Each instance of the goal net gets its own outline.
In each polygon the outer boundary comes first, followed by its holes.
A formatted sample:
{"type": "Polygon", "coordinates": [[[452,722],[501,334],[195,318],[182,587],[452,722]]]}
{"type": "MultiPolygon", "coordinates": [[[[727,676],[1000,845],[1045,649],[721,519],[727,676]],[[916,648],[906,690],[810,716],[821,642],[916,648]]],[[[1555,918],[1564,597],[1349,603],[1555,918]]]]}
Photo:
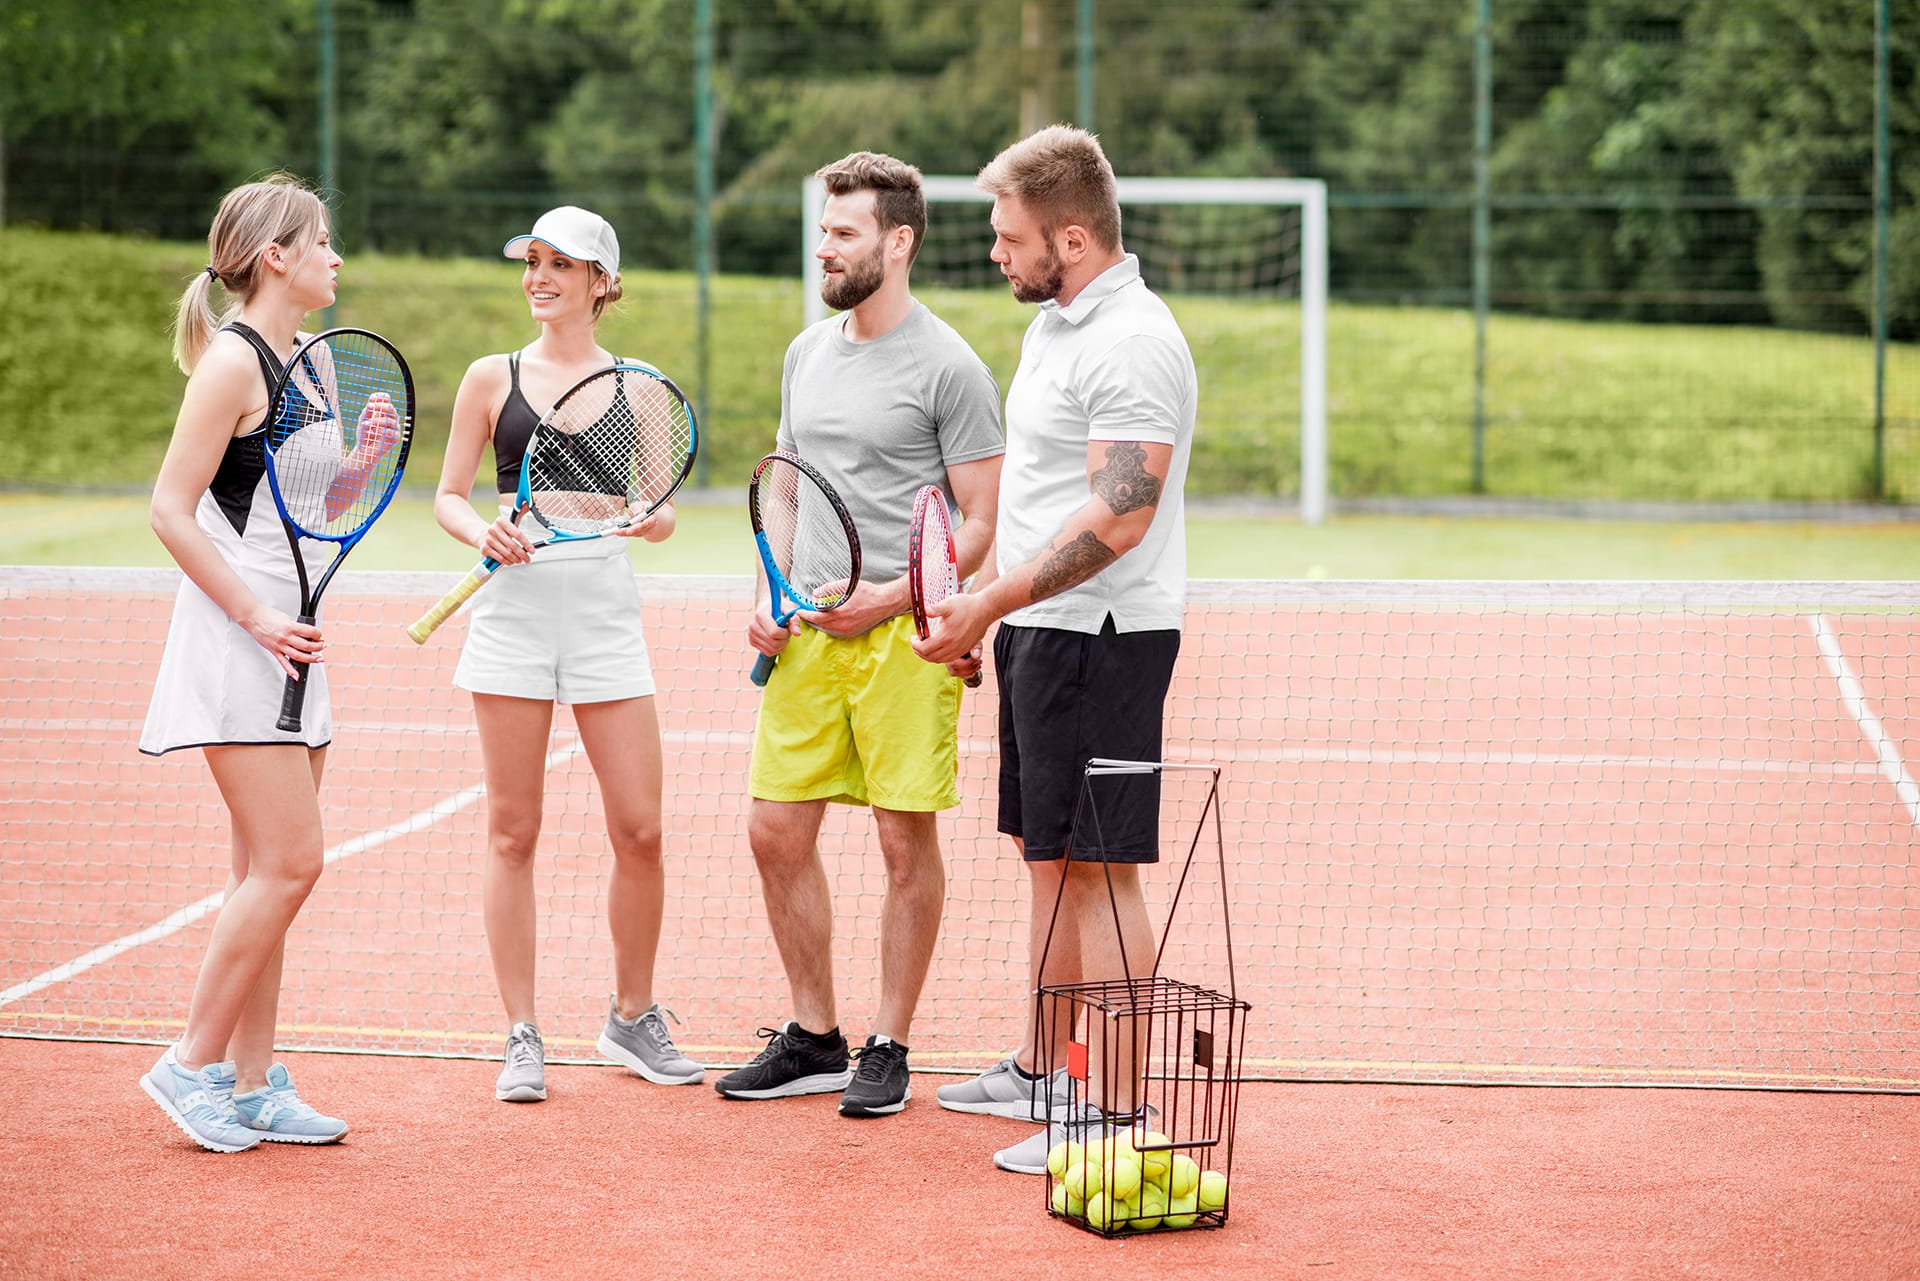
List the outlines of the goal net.
{"type": "MultiPolygon", "coordinates": [[[[1326,185],[1314,179],[1120,179],[1124,246],[1139,257],[1146,282],[1169,301],[1187,330],[1201,380],[1200,427],[1188,483],[1198,491],[1297,498],[1304,521],[1317,524],[1326,514],[1325,325],[1327,282],[1326,185]]],[[[915,291],[940,298],[939,309],[1004,377],[1009,374],[1031,309],[1012,302],[998,268],[990,259],[989,197],[964,176],[933,176],[923,180],[930,208],[927,234],[914,268],[915,291]]],[[[818,229],[825,201],[824,186],[810,176],[803,186],[802,262],[808,323],[827,315],[819,294],[818,229]]]]}

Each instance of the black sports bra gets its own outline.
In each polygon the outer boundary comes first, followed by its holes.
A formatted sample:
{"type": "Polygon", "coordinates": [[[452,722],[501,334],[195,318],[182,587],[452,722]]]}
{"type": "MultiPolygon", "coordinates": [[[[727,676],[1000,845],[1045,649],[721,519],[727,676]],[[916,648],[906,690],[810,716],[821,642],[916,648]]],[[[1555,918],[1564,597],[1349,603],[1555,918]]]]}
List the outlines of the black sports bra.
{"type": "Polygon", "coordinates": [[[507,495],[517,492],[523,457],[540,416],[533,411],[520,387],[518,376],[520,352],[508,355],[511,381],[510,391],[500,411],[494,428],[493,441],[496,463],[496,492],[507,495]]]}

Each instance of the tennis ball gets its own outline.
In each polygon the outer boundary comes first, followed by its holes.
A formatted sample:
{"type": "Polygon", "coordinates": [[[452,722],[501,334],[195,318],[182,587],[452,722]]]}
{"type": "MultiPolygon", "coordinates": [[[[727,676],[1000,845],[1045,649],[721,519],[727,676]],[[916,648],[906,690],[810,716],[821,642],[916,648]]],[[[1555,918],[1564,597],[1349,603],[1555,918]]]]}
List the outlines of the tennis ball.
{"type": "Polygon", "coordinates": [[[1161,1191],[1149,1185],[1141,1190],[1138,1213],[1134,1220],[1129,1226],[1138,1231],[1149,1231],[1159,1227],[1166,1213],[1168,1205],[1167,1197],[1161,1191]]]}
{"type": "Polygon", "coordinates": [[[1164,1134],[1150,1131],[1142,1135],[1139,1141],[1140,1146],[1137,1150],[1143,1167],[1143,1177],[1150,1182],[1169,1173],[1174,1153],[1164,1148],[1172,1141],[1164,1134]]]}
{"type": "Polygon", "coordinates": [[[1198,1205],[1201,1210],[1217,1210],[1223,1208],[1227,1200],[1228,1182],[1226,1176],[1216,1171],[1208,1170],[1201,1174],[1198,1185],[1198,1205]]]}
{"type": "Polygon", "coordinates": [[[1195,1160],[1183,1154],[1175,1154],[1171,1164],[1168,1186],[1169,1196],[1175,1198],[1191,1195],[1197,1187],[1200,1177],[1200,1168],[1195,1160]]]}
{"type": "Polygon", "coordinates": [[[1136,1197],[1142,1185],[1142,1168],[1137,1156],[1130,1153],[1115,1160],[1105,1174],[1105,1187],[1112,1197],[1123,1201],[1136,1197]]]}
{"type": "Polygon", "coordinates": [[[1196,1192],[1172,1198],[1168,1203],[1167,1211],[1162,1220],[1164,1226],[1168,1228],[1190,1228],[1196,1220],[1198,1207],[1196,1192]]]}
{"type": "Polygon", "coordinates": [[[1087,1200],[1102,1190],[1102,1173],[1099,1167],[1083,1160],[1068,1166],[1061,1179],[1070,1196],[1087,1200]]]}
{"type": "Polygon", "coordinates": [[[1071,1217],[1082,1217],[1085,1212],[1085,1203],[1081,1198],[1071,1195],[1065,1183],[1055,1184],[1051,1205],[1055,1213],[1071,1217]]]}
{"type": "Polygon", "coordinates": [[[1113,1210],[1114,1204],[1103,1192],[1088,1199],[1085,1208],[1086,1223],[1097,1230],[1105,1231],[1110,1227],[1115,1217],[1113,1210]]]}
{"type": "Polygon", "coordinates": [[[1077,1142],[1063,1140],[1052,1148],[1048,1156],[1047,1167],[1049,1174],[1057,1179],[1063,1176],[1067,1168],[1082,1161],[1084,1157],[1083,1145],[1077,1142]]]}

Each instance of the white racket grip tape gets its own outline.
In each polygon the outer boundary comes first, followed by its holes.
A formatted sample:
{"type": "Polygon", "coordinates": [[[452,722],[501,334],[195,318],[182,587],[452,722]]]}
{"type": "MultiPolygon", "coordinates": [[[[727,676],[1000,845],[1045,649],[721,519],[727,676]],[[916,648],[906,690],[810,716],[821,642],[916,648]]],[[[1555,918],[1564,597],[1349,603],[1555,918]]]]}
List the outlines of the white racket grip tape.
{"type": "Polygon", "coordinates": [[[480,566],[469,573],[419,619],[407,628],[407,634],[417,644],[423,644],[444,621],[455,613],[469,599],[473,596],[492,574],[493,570],[480,566]]]}

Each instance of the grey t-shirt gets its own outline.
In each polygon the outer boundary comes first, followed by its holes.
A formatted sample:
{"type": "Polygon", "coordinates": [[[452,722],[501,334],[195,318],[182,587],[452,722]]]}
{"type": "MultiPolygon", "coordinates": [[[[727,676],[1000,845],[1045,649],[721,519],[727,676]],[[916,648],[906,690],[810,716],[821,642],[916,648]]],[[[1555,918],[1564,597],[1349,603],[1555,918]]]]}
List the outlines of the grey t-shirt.
{"type": "Polygon", "coordinates": [[[843,331],[845,316],[838,313],[807,328],[790,343],[784,363],[779,444],[810,462],[830,481],[853,517],[861,542],[863,582],[885,582],[905,574],[913,499],[921,485],[939,485],[953,504],[945,467],[1003,454],[999,391],[990,371],[957,332],[916,300],[907,317],[888,334],[868,342],[852,342],[843,331]]]}

